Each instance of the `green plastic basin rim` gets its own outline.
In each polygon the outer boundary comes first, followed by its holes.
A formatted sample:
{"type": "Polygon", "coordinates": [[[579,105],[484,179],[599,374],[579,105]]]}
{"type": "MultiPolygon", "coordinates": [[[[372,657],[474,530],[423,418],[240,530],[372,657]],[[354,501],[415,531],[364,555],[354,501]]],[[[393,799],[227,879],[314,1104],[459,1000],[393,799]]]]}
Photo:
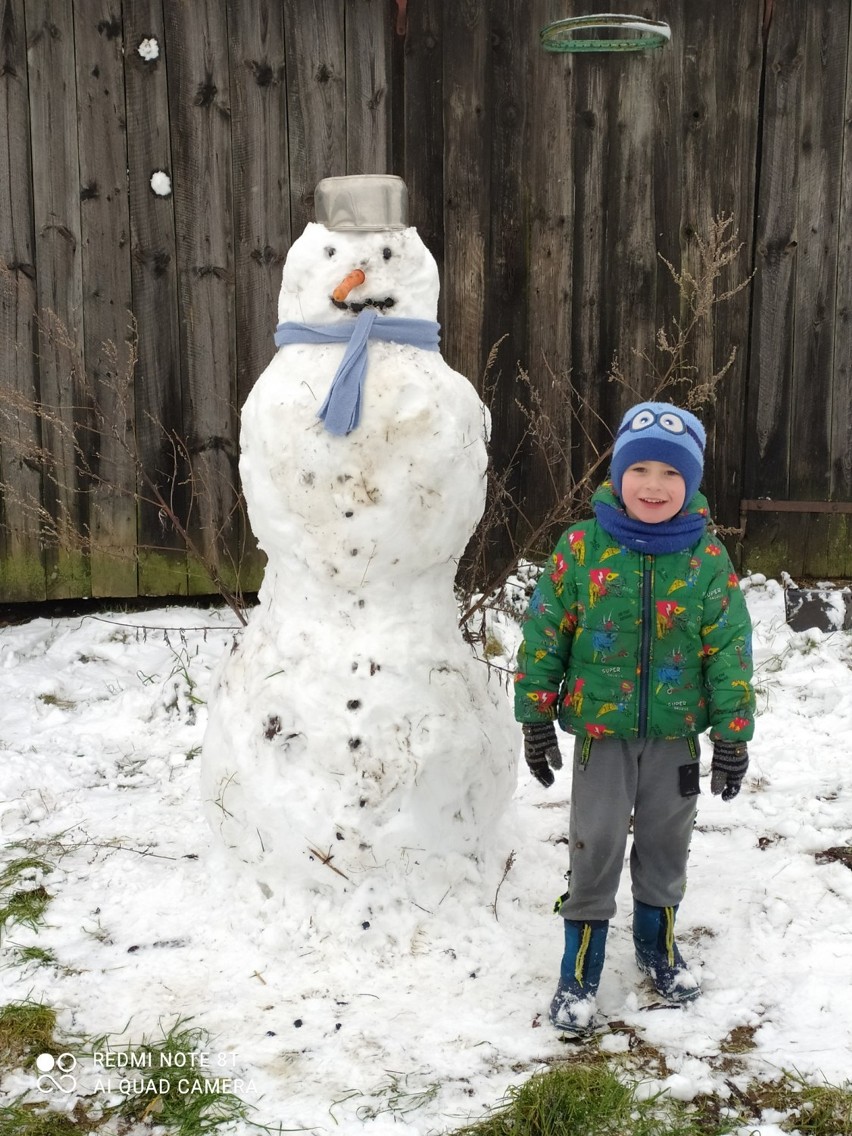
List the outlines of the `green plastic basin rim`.
{"type": "Polygon", "coordinates": [[[600,13],[557,20],[545,26],[540,33],[542,48],[552,52],[631,52],[658,49],[671,40],[671,29],[667,23],[626,14],[610,13],[600,13]],[[629,34],[598,39],[592,34],[599,31],[621,31],[629,34]]]}

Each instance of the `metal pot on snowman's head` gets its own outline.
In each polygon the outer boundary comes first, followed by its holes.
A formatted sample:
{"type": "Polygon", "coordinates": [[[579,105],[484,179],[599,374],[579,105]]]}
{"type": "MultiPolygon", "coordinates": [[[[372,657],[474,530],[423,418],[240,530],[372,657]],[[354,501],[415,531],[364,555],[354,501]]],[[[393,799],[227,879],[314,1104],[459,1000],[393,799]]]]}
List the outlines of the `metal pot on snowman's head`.
{"type": "Polygon", "coordinates": [[[402,179],[391,175],[358,175],[322,179],[316,187],[314,198],[316,220],[291,247],[284,268],[275,341],[279,347],[290,343],[346,341],[347,347],[318,416],[332,434],[347,434],[358,425],[367,361],[367,342],[372,338],[439,352],[439,327],[437,323],[438,275],[434,260],[408,221],[408,191],[402,179]],[[330,312],[338,322],[329,322],[330,312]]]}
{"type": "Polygon", "coordinates": [[[408,227],[408,190],[402,178],[391,175],[373,175],[366,174],[324,178],[317,184],[314,195],[315,220],[331,231],[356,231],[367,232],[399,230],[408,227]]]}
{"type": "MultiPolygon", "coordinates": [[[[403,179],[392,175],[351,175],[323,179],[317,185],[314,196],[316,222],[331,232],[346,233],[388,233],[404,229],[408,226],[408,191],[403,179]]],[[[362,267],[354,266],[339,281],[331,292],[332,303],[340,310],[358,313],[366,307],[373,307],[382,313],[390,310],[396,303],[395,297],[367,295],[363,298],[349,299],[350,293],[365,283],[366,277],[362,267]]]]}

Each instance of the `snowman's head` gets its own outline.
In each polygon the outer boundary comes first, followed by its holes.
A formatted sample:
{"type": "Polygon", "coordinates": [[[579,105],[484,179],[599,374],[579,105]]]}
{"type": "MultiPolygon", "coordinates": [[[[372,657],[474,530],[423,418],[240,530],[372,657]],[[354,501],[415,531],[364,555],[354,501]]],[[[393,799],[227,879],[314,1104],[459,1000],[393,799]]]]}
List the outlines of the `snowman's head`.
{"type": "Polygon", "coordinates": [[[374,231],[332,230],[319,223],[309,223],[290,249],[285,262],[278,308],[279,322],[294,321],[315,324],[336,322],[348,318],[354,320],[365,306],[373,307],[382,315],[436,321],[439,290],[437,264],[413,227],[374,231]]]}

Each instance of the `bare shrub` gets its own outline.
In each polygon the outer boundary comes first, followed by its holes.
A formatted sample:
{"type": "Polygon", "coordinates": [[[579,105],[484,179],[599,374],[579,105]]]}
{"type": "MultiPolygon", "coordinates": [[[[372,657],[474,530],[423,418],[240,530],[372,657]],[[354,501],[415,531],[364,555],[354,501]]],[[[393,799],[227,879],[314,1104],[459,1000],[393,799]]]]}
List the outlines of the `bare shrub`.
{"type": "MultiPolygon", "coordinates": [[[[135,505],[156,509],[163,529],[176,534],[189,562],[198,565],[243,625],[246,621],[240,578],[244,548],[234,549],[233,532],[248,533],[244,502],[237,485],[213,484],[208,466],[187,438],[146,411],[145,418],[160,441],[161,468],[149,468],[137,449],[134,397],[139,348],[135,317],[128,312],[127,335],[121,345],[109,340],[100,345],[102,367],[95,380],[79,364],[77,338],[54,312],[33,313],[43,348],[60,353],[72,398],[62,406],[0,385],[0,421],[3,425],[3,463],[17,462],[38,473],[38,487],[22,492],[5,480],[0,487],[7,516],[11,508],[34,523],[42,549],[54,549],[88,562],[97,555],[136,562],[139,552],[173,551],[150,545],[122,548],[110,537],[108,520],[99,516],[102,504],[124,497],[135,505]],[[200,524],[200,520],[222,514],[212,529],[200,524]],[[21,430],[20,422],[32,422],[32,429],[21,430]]],[[[5,288],[15,281],[11,269],[0,261],[0,275],[5,288]]]]}
{"type": "MultiPolygon", "coordinates": [[[[612,451],[611,424],[603,424],[595,409],[573,389],[569,391],[584,412],[572,415],[572,427],[583,432],[590,457],[584,469],[571,479],[542,518],[532,522],[509,488],[515,467],[530,447],[545,468],[572,470],[567,424],[553,420],[545,410],[542,397],[526,370],[519,369],[517,379],[527,394],[515,402],[525,421],[525,429],[504,469],[490,467],[486,510],[468,549],[456,583],[462,599],[461,624],[469,638],[481,640],[484,629],[483,608],[501,601],[502,592],[522,561],[540,559],[544,541],[557,525],[564,528],[588,514],[590,497],[607,470],[612,451]],[[496,573],[487,575],[488,551],[498,535],[513,543],[509,561],[496,573]],[[597,421],[610,438],[608,445],[597,444],[584,421],[597,421]],[[526,534],[520,542],[514,539],[518,531],[526,534]]],[[[627,390],[636,401],[668,399],[694,411],[714,402],[718,386],[730,372],[738,351],[732,346],[721,368],[707,372],[694,359],[695,343],[700,332],[708,326],[717,307],[747,288],[752,276],[724,288],[720,281],[743,249],[730,215],[715,217],[706,236],[695,234],[695,268],[677,268],[660,256],[673,281],[680,301],[678,315],[657,331],[652,347],[635,351],[629,376],[614,357],[605,379],[627,390]]],[[[485,402],[492,404],[496,385],[491,375],[501,340],[490,351],[483,384],[485,402]]],[[[549,382],[558,382],[549,367],[549,382]]]]}

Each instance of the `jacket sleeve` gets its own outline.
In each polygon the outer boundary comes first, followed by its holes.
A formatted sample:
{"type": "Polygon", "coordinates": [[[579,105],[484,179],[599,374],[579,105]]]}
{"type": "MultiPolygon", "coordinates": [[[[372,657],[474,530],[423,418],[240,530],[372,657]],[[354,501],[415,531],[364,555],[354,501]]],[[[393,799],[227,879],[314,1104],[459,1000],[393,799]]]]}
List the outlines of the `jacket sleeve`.
{"type": "Polygon", "coordinates": [[[575,562],[566,532],[562,536],[544,568],[531,598],[523,623],[523,639],[518,652],[515,680],[515,717],[520,723],[552,720],[557,717],[559,690],[567,668],[577,616],[575,562]]]}
{"type": "Polygon", "coordinates": [[[705,595],[701,633],[705,683],[709,696],[710,740],[748,741],[753,737],[755,700],[752,685],[752,626],[746,603],[730,559],[723,546],[719,545],[718,568],[705,595]]]}

